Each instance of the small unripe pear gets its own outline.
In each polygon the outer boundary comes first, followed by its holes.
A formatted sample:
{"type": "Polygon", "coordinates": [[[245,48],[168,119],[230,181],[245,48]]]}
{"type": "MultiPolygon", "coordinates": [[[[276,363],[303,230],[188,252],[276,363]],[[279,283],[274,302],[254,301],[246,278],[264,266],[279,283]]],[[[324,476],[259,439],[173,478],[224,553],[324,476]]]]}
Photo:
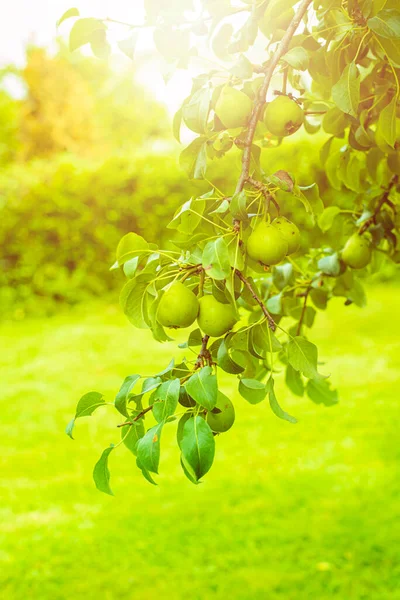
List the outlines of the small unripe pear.
{"type": "Polygon", "coordinates": [[[231,428],[235,420],[235,411],[234,406],[229,398],[219,391],[218,392],[217,402],[215,408],[222,412],[215,413],[209,410],[206,418],[209,425],[212,430],[219,433],[225,432],[231,428]]]}
{"type": "Polygon", "coordinates": [[[229,331],[237,321],[236,313],[230,304],[223,304],[219,302],[211,295],[207,295],[200,298],[199,303],[200,307],[198,317],[197,319],[200,329],[206,334],[213,337],[219,337],[229,331]]]}
{"type": "Polygon", "coordinates": [[[342,259],[345,264],[355,269],[360,269],[365,267],[371,260],[371,250],[370,245],[367,239],[357,234],[353,234],[347,241],[342,252],[342,259]]]}
{"type": "Polygon", "coordinates": [[[296,132],[301,126],[304,120],[304,113],[301,107],[293,100],[286,96],[279,96],[268,104],[265,110],[264,117],[264,122],[268,130],[273,134],[279,137],[282,137],[290,135],[296,132]]]}
{"type": "Polygon", "coordinates": [[[160,301],[157,312],[157,319],[160,324],[165,327],[176,328],[181,328],[190,326],[195,320],[198,314],[199,308],[199,303],[197,298],[192,291],[180,282],[175,282],[165,292],[160,301]]]}
{"type": "Polygon", "coordinates": [[[288,244],[278,229],[271,225],[269,225],[265,222],[260,222],[251,234],[247,242],[247,254],[254,260],[259,261],[265,265],[275,265],[282,261],[288,252],[288,244]]]}
{"type": "Polygon", "coordinates": [[[242,127],[246,126],[252,111],[253,105],[251,100],[246,94],[241,91],[226,85],[222,90],[217,101],[215,108],[215,112],[218,117],[226,129],[242,127]]]}
{"type": "Polygon", "coordinates": [[[287,241],[288,245],[288,249],[287,254],[291,254],[297,251],[299,247],[300,243],[300,234],[299,230],[296,225],[284,217],[278,217],[272,221],[272,225],[280,232],[283,238],[287,241]]]}

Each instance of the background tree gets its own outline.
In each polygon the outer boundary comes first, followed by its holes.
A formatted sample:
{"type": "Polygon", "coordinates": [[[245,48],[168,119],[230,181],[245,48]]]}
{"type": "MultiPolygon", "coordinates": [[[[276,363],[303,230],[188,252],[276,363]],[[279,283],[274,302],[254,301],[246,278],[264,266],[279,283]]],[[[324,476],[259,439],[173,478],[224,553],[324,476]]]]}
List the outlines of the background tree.
{"type": "MultiPolygon", "coordinates": [[[[185,201],[167,226],[174,232],[174,249],[162,250],[134,232],[124,235],[117,248],[115,269],[122,269],[128,280],[121,292],[121,306],[134,327],[150,328],[157,342],[170,340],[166,328],[195,327],[181,347],[195,354],[193,360],[183,359],[150,376],[127,375],[113,403],[106,403],[101,393],[90,392],[81,398],[67,432],[71,437],[76,418],[91,415],[98,406],[111,405],[123,416],[121,442],[131,450],[144,477],[154,484],[153,474],[158,472],[162,430],[179,417],[177,437],[184,474],[196,484],[213,464],[217,435],[228,430],[234,422],[234,407],[219,387],[218,374],[220,369],[238,378],[238,392],[252,405],[267,398],[275,415],[293,424],[297,421],[277,403],[274,380],[284,372],[286,384],[295,395],[307,394],[311,400],[328,406],[337,403],[337,393],[319,370],[317,347],[307,338],[318,310],[324,310],[333,296],[342,296],[347,305],[366,303],[361,278],[379,269],[383,260],[398,260],[399,97],[400,37],[400,14],[393,0],[363,1],[277,0],[234,3],[219,0],[201,2],[199,10],[190,2],[176,2],[171,6],[152,0],[146,1],[146,26],[154,31],[154,43],[168,66],[166,73],[188,66],[196,53],[194,39],[205,36],[218,60],[226,62],[194,77],[192,92],[174,118],[174,133],[179,139],[182,123],[198,136],[181,152],[180,163],[191,179],[206,179],[208,162],[239,148],[242,161],[235,188],[228,196],[211,184],[208,192],[185,201]],[[327,176],[320,190],[316,183],[301,186],[293,164],[274,172],[261,168],[260,157],[263,148],[272,149],[303,127],[310,136],[322,128],[329,135],[320,149],[327,176]],[[262,36],[268,40],[264,60],[256,65],[249,57],[262,36]],[[300,228],[287,218],[301,202],[305,216],[300,228]],[[331,247],[327,242],[330,229],[336,226],[338,234],[331,247]],[[148,417],[156,422],[145,430],[148,417]]],[[[77,18],[70,32],[71,51],[90,43],[95,54],[104,57],[110,52],[106,31],[111,19],[77,18]]],[[[97,489],[111,494],[108,460],[115,444],[105,449],[93,471],[97,489]]],[[[139,26],[120,23],[132,32],[118,46],[131,57],[139,26]]],[[[73,8],[59,21],[80,15],[73,8]]]]}

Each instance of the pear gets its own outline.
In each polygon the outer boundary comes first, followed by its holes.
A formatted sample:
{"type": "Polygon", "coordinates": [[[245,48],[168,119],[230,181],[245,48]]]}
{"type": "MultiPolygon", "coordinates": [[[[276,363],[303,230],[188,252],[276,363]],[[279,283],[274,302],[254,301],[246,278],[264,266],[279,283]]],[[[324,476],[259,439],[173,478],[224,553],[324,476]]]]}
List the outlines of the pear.
{"type": "Polygon", "coordinates": [[[286,218],[284,217],[278,217],[272,221],[271,225],[275,227],[281,234],[283,238],[287,241],[288,245],[288,249],[287,254],[291,254],[297,251],[300,245],[300,232],[296,225],[286,218]]]}
{"type": "Polygon", "coordinates": [[[264,122],[268,130],[273,134],[279,137],[291,135],[297,131],[301,126],[304,120],[304,113],[301,107],[293,100],[286,96],[279,96],[268,104],[265,110],[264,117],[264,122]]]}
{"type": "Polygon", "coordinates": [[[191,290],[186,287],[180,282],[175,282],[166,290],[161,299],[158,307],[156,316],[158,321],[162,326],[172,328],[181,328],[190,326],[195,320],[199,311],[199,303],[197,298],[191,290]]]}
{"type": "Polygon", "coordinates": [[[345,264],[355,269],[360,269],[365,267],[371,260],[371,249],[368,240],[358,234],[353,234],[347,241],[342,252],[342,259],[345,264]]]}
{"type": "Polygon", "coordinates": [[[208,424],[213,431],[220,433],[225,432],[231,428],[235,420],[235,409],[230,399],[218,390],[217,402],[215,408],[221,412],[208,411],[206,419],[208,424]]]}
{"type": "Polygon", "coordinates": [[[288,243],[277,228],[264,222],[260,222],[251,234],[247,242],[247,253],[250,258],[254,260],[259,261],[265,265],[275,265],[282,261],[288,251],[288,243]]]}
{"type": "Polygon", "coordinates": [[[218,117],[226,129],[242,127],[246,126],[252,111],[253,105],[252,101],[246,94],[241,91],[226,85],[222,90],[216,103],[215,112],[218,117]]]}
{"type": "Polygon", "coordinates": [[[197,320],[200,328],[207,335],[214,337],[219,337],[229,331],[237,321],[236,313],[230,304],[223,304],[219,302],[211,295],[207,295],[200,298],[199,302],[200,308],[197,320]]]}

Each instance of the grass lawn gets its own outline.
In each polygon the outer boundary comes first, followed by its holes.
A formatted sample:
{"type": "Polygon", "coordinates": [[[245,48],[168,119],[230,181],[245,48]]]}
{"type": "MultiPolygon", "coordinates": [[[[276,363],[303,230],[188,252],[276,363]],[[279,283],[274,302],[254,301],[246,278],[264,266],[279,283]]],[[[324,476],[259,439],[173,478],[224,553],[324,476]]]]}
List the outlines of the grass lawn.
{"type": "Polygon", "coordinates": [[[78,398],[88,390],[99,390],[112,400],[124,376],[138,371],[150,375],[167,364],[172,353],[179,356],[174,344],[158,345],[147,331],[134,330],[116,308],[96,304],[49,319],[4,324],[1,328],[0,519],[0,595],[2,600],[121,599],[148,600],[158,599],[311,600],[400,600],[400,450],[399,419],[400,326],[397,287],[371,291],[367,310],[346,307],[338,300],[318,320],[314,335],[334,384],[340,391],[340,405],[328,409],[291,396],[280,384],[277,395],[282,405],[300,420],[295,427],[274,417],[266,402],[252,407],[235,392],[234,381],[224,380],[223,390],[236,401],[237,419],[233,430],[217,439],[216,463],[200,487],[191,485],[180,470],[173,425],[164,433],[159,487],[150,486],[136,469],[132,455],[121,446],[110,458],[114,498],[98,493],[91,480],[92,467],[103,449],[120,435],[112,426],[120,421],[109,407],[76,424],[74,442],[63,433],[78,398]]]}

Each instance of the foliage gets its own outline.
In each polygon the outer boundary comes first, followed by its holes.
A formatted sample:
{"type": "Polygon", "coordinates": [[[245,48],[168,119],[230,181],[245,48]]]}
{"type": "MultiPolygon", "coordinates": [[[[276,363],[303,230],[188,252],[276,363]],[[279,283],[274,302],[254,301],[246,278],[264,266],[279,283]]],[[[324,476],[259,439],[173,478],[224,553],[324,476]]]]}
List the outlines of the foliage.
{"type": "MultiPolygon", "coordinates": [[[[171,361],[165,369],[146,377],[125,392],[121,443],[135,431],[137,464],[146,479],[154,484],[153,475],[158,473],[162,431],[177,419],[178,402],[186,408],[178,423],[177,438],[183,471],[190,481],[197,484],[213,463],[217,431],[212,432],[207,416],[210,411],[218,418],[217,400],[220,370],[238,377],[238,392],[252,405],[267,399],[275,415],[293,424],[296,420],[280,406],[275,389],[280,372],[284,370],[287,387],[327,407],[337,402],[337,394],[319,367],[317,346],[307,338],[318,310],[324,310],[333,296],[343,297],[346,304],[366,305],[365,293],[358,273],[376,270],[385,256],[398,261],[398,237],[399,131],[400,15],[394,0],[337,2],[322,0],[280,0],[246,2],[240,9],[228,2],[202,2],[196,20],[189,20],[180,1],[173,5],[176,11],[157,1],[146,2],[147,27],[154,27],[154,44],[169,66],[169,71],[190,66],[195,36],[210,40],[214,55],[228,65],[194,77],[192,91],[173,121],[177,139],[183,125],[197,135],[181,153],[180,164],[191,179],[205,179],[210,160],[222,157],[236,145],[242,152],[241,169],[236,186],[226,196],[214,184],[206,193],[192,196],[179,207],[169,225],[176,250],[162,249],[132,232],[121,240],[113,268],[123,270],[128,280],[119,299],[124,313],[137,328],[149,328],[158,342],[170,339],[157,317],[159,304],[169,286],[178,280],[201,299],[197,323],[184,345],[198,356],[193,360],[171,361]],[[346,252],[325,246],[319,234],[293,254],[281,228],[275,227],[274,217],[280,214],[286,197],[303,206],[315,230],[328,231],[342,209],[340,201],[325,207],[316,182],[301,187],[293,163],[273,173],[261,167],[262,148],[273,148],[303,127],[310,136],[321,128],[331,135],[320,150],[329,188],[339,192],[344,188],[355,193],[353,205],[344,214],[350,234],[362,237],[362,244],[346,245],[346,252]],[[224,326],[213,341],[203,327],[201,298],[210,295],[235,313],[237,325],[224,326]],[[255,45],[258,35],[269,39],[261,64],[253,64],[245,53],[255,45]],[[157,424],[145,430],[144,421],[150,411],[157,424]],[[229,18],[238,12],[246,15],[240,26],[229,18]],[[277,87],[274,99],[270,98],[272,85],[277,87]],[[331,205],[340,208],[336,216],[331,205]]],[[[70,32],[71,51],[89,43],[96,54],[108,52],[107,21],[77,17],[70,32]]],[[[110,494],[108,486],[94,471],[96,486],[110,494]]],[[[297,229],[289,223],[293,235],[297,229]]]]}
{"type": "Polygon", "coordinates": [[[25,67],[19,69],[14,66],[8,67],[0,75],[4,76],[12,74],[26,91],[22,99],[16,100],[4,91],[0,91],[0,162],[5,163],[15,159],[24,161],[39,157],[48,157],[65,152],[86,156],[106,156],[113,151],[131,151],[139,144],[143,146],[166,135],[167,122],[164,108],[149,96],[135,81],[135,71],[122,67],[115,71],[106,62],[79,55],[73,55],[60,43],[57,53],[52,57],[45,49],[34,46],[27,46],[25,67]],[[145,112],[150,110],[151,118],[142,119],[145,112]]]}

